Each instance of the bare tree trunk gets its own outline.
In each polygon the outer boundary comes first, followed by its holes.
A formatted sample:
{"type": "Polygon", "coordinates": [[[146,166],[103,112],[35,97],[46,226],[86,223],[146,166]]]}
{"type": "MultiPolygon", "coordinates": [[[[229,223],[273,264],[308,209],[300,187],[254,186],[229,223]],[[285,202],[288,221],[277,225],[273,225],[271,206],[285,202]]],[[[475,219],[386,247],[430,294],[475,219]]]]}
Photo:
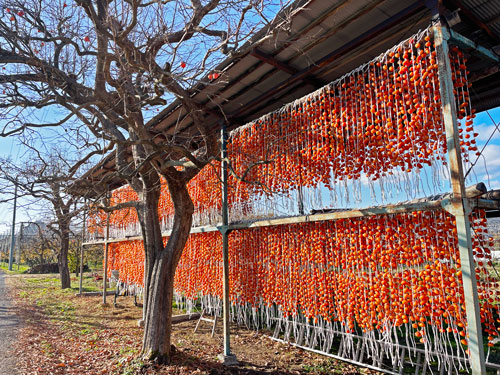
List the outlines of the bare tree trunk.
{"type": "Polygon", "coordinates": [[[164,248],[158,212],[158,206],[160,195],[160,187],[153,184],[147,188],[141,200],[141,204],[137,211],[143,237],[143,241],[145,254],[144,279],[143,315],[143,319],[145,320],[148,306],[148,300],[150,288],[150,282],[154,264],[155,254],[162,252],[164,248]]]}
{"type": "Polygon", "coordinates": [[[61,285],[62,289],[70,288],[71,286],[70,274],[68,264],[69,235],[69,228],[61,228],[60,250],[58,256],[58,263],[61,285]]]}
{"type": "Polygon", "coordinates": [[[160,363],[169,363],[171,358],[171,348],[172,308],[174,277],[176,268],[190,232],[194,207],[184,182],[168,181],[169,189],[175,209],[173,229],[165,248],[160,251],[155,251],[153,262],[146,292],[148,300],[146,314],[142,353],[146,358],[154,359],[160,363]]]}

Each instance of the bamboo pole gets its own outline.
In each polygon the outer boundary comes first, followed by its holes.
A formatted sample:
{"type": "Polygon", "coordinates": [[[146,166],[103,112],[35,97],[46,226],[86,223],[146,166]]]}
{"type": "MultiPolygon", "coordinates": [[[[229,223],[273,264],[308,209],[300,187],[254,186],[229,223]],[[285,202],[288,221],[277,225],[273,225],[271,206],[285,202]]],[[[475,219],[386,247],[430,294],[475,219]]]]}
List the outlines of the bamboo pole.
{"type": "MultiPolygon", "coordinates": [[[[417,211],[432,210],[439,210],[446,206],[449,201],[448,197],[434,201],[418,202],[402,204],[373,207],[362,209],[347,210],[299,216],[271,219],[259,219],[252,221],[230,224],[228,226],[228,231],[270,226],[311,222],[329,221],[341,219],[372,216],[380,215],[408,213],[417,211]]],[[[473,199],[470,196],[470,208],[500,209],[500,202],[494,200],[480,199],[473,199]]],[[[221,231],[221,225],[205,226],[191,228],[191,233],[204,233],[217,231],[221,231]]],[[[142,236],[135,236],[131,237],[126,237],[109,239],[109,243],[123,242],[127,241],[142,240],[142,236]]],[[[91,245],[104,244],[104,240],[84,242],[84,245],[91,245]]],[[[170,236],[170,231],[166,231],[162,233],[163,238],[170,236]]]]}

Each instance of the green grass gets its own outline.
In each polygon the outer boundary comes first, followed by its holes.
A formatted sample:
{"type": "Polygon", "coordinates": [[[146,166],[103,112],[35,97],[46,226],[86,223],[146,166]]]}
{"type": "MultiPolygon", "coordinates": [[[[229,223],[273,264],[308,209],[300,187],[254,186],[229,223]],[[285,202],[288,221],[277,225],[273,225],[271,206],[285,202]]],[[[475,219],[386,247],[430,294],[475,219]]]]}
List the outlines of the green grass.
{"type": "Polygon", "coordinates": [[[11,271],[8,270],[8,263],[6,263],[2,262],[1,264],[0,262],[0,268],[7,272],[5,273],[12,274],[21,274],[23,273],[30,268],[26,265],[19,265],[14,264],[11,271]]]}
{"type": "MultiPolygon", "coordinates": [[[[52,286],[60,289],[60,282],[57,274],[43,275],[41,274],[36,277],[23,279],[26,283],[38,285],[47,284],[46,286],[52,286]]],[[[82,284],[82,292],[102,292],[102,288],[103,284],[102,280],[96,282],[90,275],[90,273],[84,273],[84,276],[82,284]]],[[[20,265],[19,268],[15,264],[12,271],[8,271],[8,264],[4,262],[0,263],[0,268],[8,274],[24,274],[30,267],[24,265],[20,265]]],[[[71,288],[66,289],[62,292],[69,294],[79,293],[79,277],[75,278],[74,273],[70,275],[71,277],[71,288]]],[[[114,291],[115,287],[110,287],[109,282],[107,289],[109,291],[114,291]]]]}
{"type": "MultiPolygon", "coordinates": [[[[26,290],[22,292],[24,297],[28,295],[39,303],[45,302],[42,298],[48,296],[51,300],[55,300],[58,296],[73,295],[79,292],[79,279],[72,276],[71,287],[66,289],[60,289],[60,281],[58,277],[54,277],[39,275],[36,277],[30,277],[22,278],[22,282],[30,286],[29,292],[26,290]]],[[[102,292],[102,281],[97,282],[90,276],[84,275],[82,285],[82,292],[102,292]]],[[[108,287],[108,291],[112,291],[114,289],[108,287]]]]}
{"type": "MultiPolygon", "coordinates": [[[[19,293],[19,297],[26,300],[42,309],[46,317],[53,321],[56,321],[64,327],[74,324],[78,320],[77,313],[77,305],[72,297],[79,292],[79,280],[72,277],[71,288],[61,289],[59,278],[45,275],[38,275],[34,277],[23,277],[19,278],[18,282],[24,285],[19,293]]],[[[101,291],[102,286],[101,281],[97,284],[89,274],[84,276],[83,281],[83,291],[89,292],[96,291],[101,291]]],[[[93,331],[91,327],[77,323],[81,326],[79,330],[81,334],[92,335],[93,331]]]]}
{"type": "Polygon", "coordinates": [[[130,375],[137,374],[141,369],[144,365],[143,361],[139,359],[133,359],[130,363],[123,368],[122,373],[124,375],[130,375]]]}

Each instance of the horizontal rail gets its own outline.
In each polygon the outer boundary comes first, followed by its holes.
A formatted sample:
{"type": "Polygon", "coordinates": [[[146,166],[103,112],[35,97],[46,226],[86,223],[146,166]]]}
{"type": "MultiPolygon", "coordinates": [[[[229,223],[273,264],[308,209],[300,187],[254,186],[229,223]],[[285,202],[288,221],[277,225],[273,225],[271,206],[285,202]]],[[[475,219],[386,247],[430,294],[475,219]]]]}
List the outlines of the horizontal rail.
{"type": "MultiPolygon", "coordinates": [[[[450,32],[447,39],[448,39],[459,47],[463,49],[469,49],[473,50],[476,54],[480,56],[496,63],[500,63],[500,57],[492,51],[480,45],[460,34],[452,30],[451,29],[447,30],[443,28],[443,34],[450,32]]],[[[448,35],[444,35],[445,39],[448,35]]]]}
{"type": "MultiPolygon", "coordinates": [[[[228,230],[237,230],[271,226],[312,222],[326,221],[350,218],[374,216],[378,215],[408,213],[410,212],[442,209],[444,203],[448,202],[447,198],[438,200],[382,206],[358,209],[339,211],[308,215],[268,219],[260,219],[252,221],[237,223],[233,223],[228,226],[228,230]]],[[[470,204],[472,208],[487,209],[500,209],[500,201],[480,199],[470,199],[470,204]]],[[[205,226],[195,227],[191,229],[191,233],[201,233],[218,231],[222,229],[222,225],[216,225],[214,226],[205,226]]],[[[107,243],[112,243],[137,240],[142,240],[142,236],[130,236],[126,237],[109,239],[107,243]]],[[[105,239],[98,239],[100,240],[84,242],[83,245],[96,245],[105,243],[105,239]]],[[[165,237],[169,237],[172,231],[168,231],[161,233],[165,237]]]]}
{"type": "Polygon", "coordinates": [[[373,370],[387,374],[394,375],[399,375],[398,373],[384,369],[362,362],[357,361],[344,357],[326,352],[301,345],[288,341],[282,339],[276,338],[270,336],[264,335],[266,337],[274,341],[284,344],[289,345],[308,351],[318,354],[322,355],[338,360],[355,365],[373,370]]]}
{"type": "MultiPolygon", "coordinates": [[[[337,330],[324,328],[324,330],[336,335],[350,337],[365,341],[373,342],[381,346],[390,346],[398,349],[403,349],[407,351],[409,355],[418,353],[426,355],[426,351],[423,349],[400,344],[400,343],[387,342],[381,339],[373,339],[356,334],[344,332],[337,330]]],[[[366,363],[355,361],[351,359],[325,352],[321,350],[317,350],[312,348],[294,343],[289,340],[285,340],[271,336],[266,335],[264,336],[272,340],[294,346],[317,353],[338,359],[361,366],[371,368],[388,373],[393,374],[393,372],[368,365],[366,363]]],[[[451,354],[443,354],[433,351],[427,351],[427,353],[433,356],[442,356],[450,359],[456,362],[459,361],[463,363],[468,359],[451,354]]],[[[486,362],[486,367],[495,370],[500,371],[500,364],[486,362]]],[[[313,330],[317,327],[307,323],[296,322],[295,324],[303,326],[307,329],[313,330]]],[[[281,325],[287,323],[286,319],[272,318],[272,320],[276,321],[281,325]]],[[[287,322],[291,324],[293,322],[287,322]]]]}
{"type": "MultiPolygon", "coordinates": [[[[307,351],[326,356],[345,362],[371,369],[388,374],[400,375],[398,371],[398,373],[367,364],[367,363],[357,361],[341,356],[329,353],[302,345],[300,345],[290,341],[281,339],[266,335],[263,336],[274,341],[284,344],[289,345],[300,348],[307,351]]],[[[417,348],[412,348],[402,345],[398,345],[390,343],[380,342],[380,345],[387,345],[396,346],[399,348],[408,350],[409,353],[414,352],[425,354],[425,350],[417,348]]],[[[500,365],[493,363],[488,362],[485,364],[487,368],[496,370],[500,372],[500,365]]],[[[447,356],[454,360],[458,360],[464,363],[465,359],[452,356],[447,356]]],[[[367,340],[366,338],[358,337],[363,340],[367,340]]]]}

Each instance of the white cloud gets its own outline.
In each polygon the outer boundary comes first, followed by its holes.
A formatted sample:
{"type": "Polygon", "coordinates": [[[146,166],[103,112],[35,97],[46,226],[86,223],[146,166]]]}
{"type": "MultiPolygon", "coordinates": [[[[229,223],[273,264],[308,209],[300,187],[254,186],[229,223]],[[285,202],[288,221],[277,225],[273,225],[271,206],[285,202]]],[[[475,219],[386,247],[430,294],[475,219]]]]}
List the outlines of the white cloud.
{"type": "Polygon", "coordinates": [[[494,131],[495,131],[492,140],[489,142],[496,141],[500,141],[500,133],[497,129],[496,131],[495,125],[491,124],[482,123],[480,124],[474,125],[474,132],[478,133],[478,137],[476,139],[479,145],[480,144],[484,144],[489,138],[494,131]]]}
{"type": "Polygon", "coordinates": [[[500,177],[500,171],[496,171],[495,173],[491,173],[480,175],[480,180],[484,182],[489,181],[487,180],[493,181],[491,180],[499,179],[500,177]]]}
{"type": "Polygon", "coordinates": [[[500,145],[492,144],[488,144],[485,148],[483,152],[484,159],[486,162],[488,168],[493,168],[500,167],[500,145]]]}
{"type": "Polygon", "coordinates": [[[490,181],[490,185],[489,188],[492,189],[500,189],[500,179],[496,179],[498,180],[494,180],[490,181]]]}
{"type": "MultiPolygon", "coordinates": [[[[477,161],[470,174],[470,178],[474,181],[480,182],[484,182],[489,188],[496,188],[492,185],[497,182],[495,181],[500,179],[500,145],[492,144],[488,144],[485,148],[481,157],[477,161]]],[[[475,154],[472,158],[474,162],[476,159],[475,154]]]]}

